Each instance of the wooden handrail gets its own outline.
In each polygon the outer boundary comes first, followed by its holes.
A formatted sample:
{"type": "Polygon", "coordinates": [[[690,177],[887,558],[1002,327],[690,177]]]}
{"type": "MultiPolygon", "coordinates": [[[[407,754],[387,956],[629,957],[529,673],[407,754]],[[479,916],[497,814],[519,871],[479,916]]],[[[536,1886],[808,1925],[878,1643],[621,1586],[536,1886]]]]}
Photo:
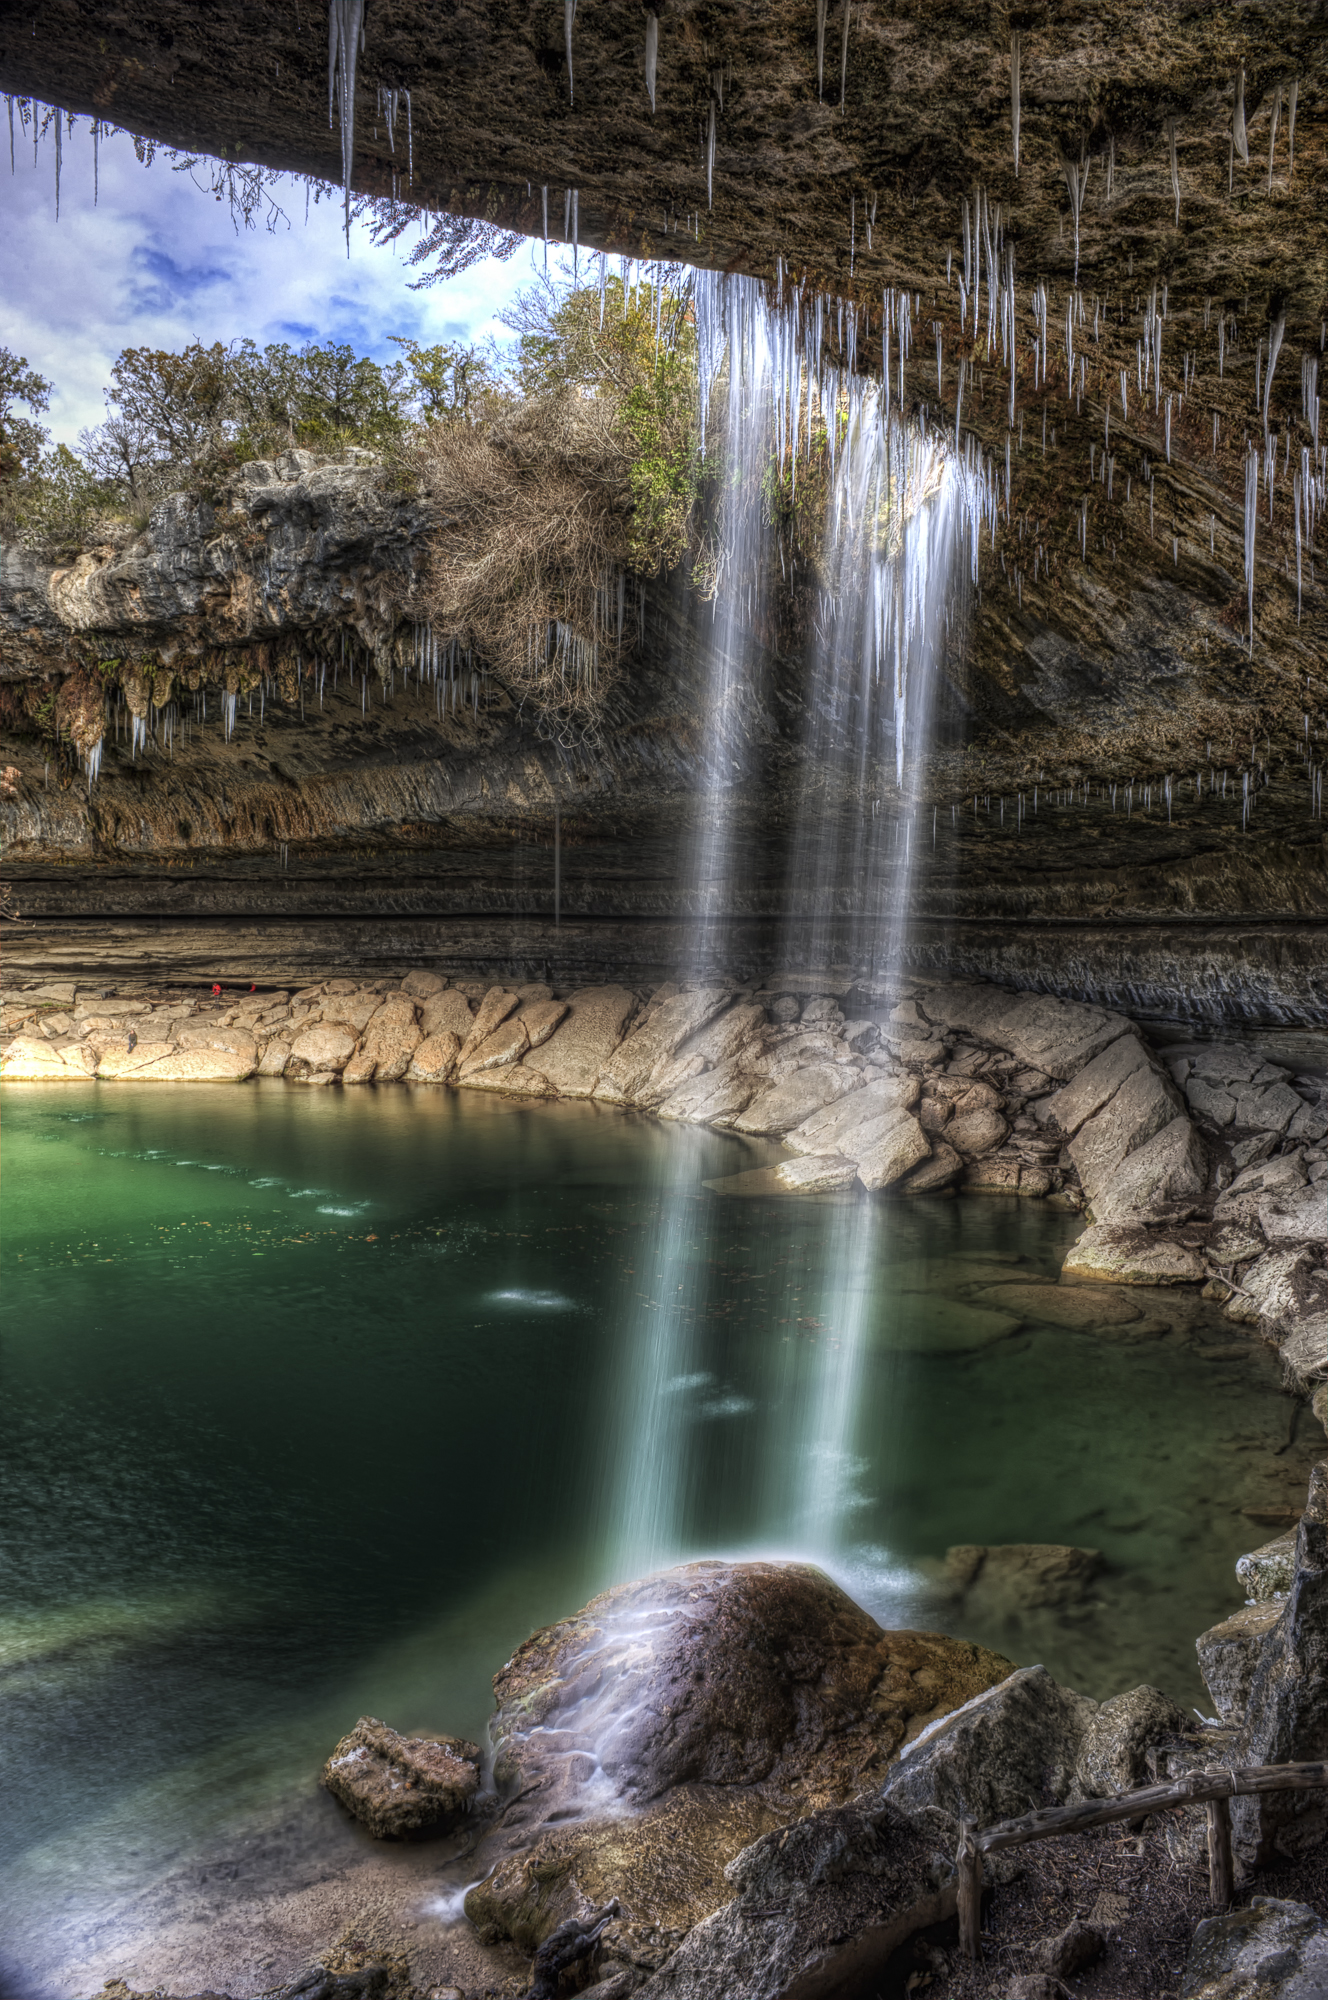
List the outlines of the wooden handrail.
{"type": "Polygon", "coordinates": [[[1058,1835],[1080,1833],[1114,1821],[1134,1819],[1165,1810],[1207,1804],[1211,1907],[1223,1910],[1230,1901],[1233,1876],[1229,1798],[1328,1786],[1328,1761],[1195,1771],[1171,1783],[1153,1785],[1107,1799],[1086,1800],[1074,1805],[1038,1809],[1026,1815],[979,1830],[972,1821],[961,1821],[956,1860],[961,1949],[971,1958],[977,1959],[983,1854],[1058,1835]]]}

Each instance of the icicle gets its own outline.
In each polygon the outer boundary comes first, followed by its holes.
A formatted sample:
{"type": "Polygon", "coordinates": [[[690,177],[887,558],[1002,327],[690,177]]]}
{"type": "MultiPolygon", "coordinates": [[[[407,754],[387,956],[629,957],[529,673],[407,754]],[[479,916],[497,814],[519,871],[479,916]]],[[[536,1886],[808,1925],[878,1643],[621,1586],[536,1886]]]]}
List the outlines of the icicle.
{"type": "Polygon", "coordinates": [[[1280,82],[1276,89],[1271,120],[1267,182],[1266,192],[1271,195],[1273,178],[1274,152],[1281,112],[1283,88],[1280,82]]]}
{"type": "Polygon", "coordinates": [[[844,9],[841,54],[841,88],[840,109],[842,115],[845,107],[849,36],[851,13],[851,0],[845,0],[844,9]]]}
{"type": "Polygon", "coordinates": [[[656,89],[659,25],[657,13],[652,10],[647,13],[645,32],[645,80],[652,116],[656,110],[656,89]]]}
{"type": "Polygon", "coordinates": [[[1252,657],[1253,643],[1253,628],[1254,572],[1258,493],[1258,457],[1252,448],[1247,452],[1244,530],[1244,543],[1249,631],[1249,651],[1252,657]]]}
{"type": "Polygon", "coordinates": [[[343,174],[344,228],[349,256],[349,197],[353,164],[356,73],[358,54],[362,45],[364,0],[329,0],[328,90],[329,126],[333,123],[334,100],[339,116],[343,174]]]}
{"type": "Polygon", "coordinates": [[[1080,225],[1080,216],[1091,160],[1082,160],[1078,167],[1062,154],[1062,172],[1068,189],[1073,215],[1075,254],[1073,283],[1077,285],[1079,257],[1080,225]]]}
{"type": "Polygon", "coordinates": [[[1299,79],[1293,79],[1290,88],[1288,113],[1288,182],[1292,176],[1294,169],[1294,141],[1299,79]]]}
{"type": "Polygon", "coordinates": [[[828,0],[816,0],[816,43],[818,100],[823,99],[823,81],[825,36],[828,0]]]}
{"type": "Polygon", "coordinates": [[[1262,410],[1265,435],[1268,429],[1269,408],[1273,375],[1285,332],[1286,314],[1284,307],[1275,322],[1270,322],[1268,363],[1264,386],[1262,410]]]}
{"type": "Polygon", "coordinates": [[[1016,30],[1011,37],[1011,61],[1010,68],[1013,153],[1015,175],[1019,176],[1020,145],[1021,87],[1020,71],[1021,35],[1016,30]]]}
{"type": "Polygon", "coordinates": [[[1178,166],[1176,140],[1177,122],[1175,118],[1169,118],[1166,126],[1169,150],[1170,175],[1175,207],[1175,223],[1179,226],[1181,193],[1178,166]]]}
{"type": "Polygon", "coordinates": [[[709,120],[706,154],[707,192],[708,210],[713,210],[713,179],[716,145],[716,110],[715,101],[712,95],[709,108],[709,120]]]}
{"type": "Polygon", "coordinates": [[[1249,149],[1245,118],[1245,73],[1243,63],[1236,78],[1235,97],[1231,134],[1233,149],[1245,165],[1249,163],[1249,149]]]}
{"type": "Polygon", "coordinates": [[[564,0],[566,58],[568,71],[569,103],[574,102],[573,75],[573,56],[572,35],[578,0],[564,0]]]}

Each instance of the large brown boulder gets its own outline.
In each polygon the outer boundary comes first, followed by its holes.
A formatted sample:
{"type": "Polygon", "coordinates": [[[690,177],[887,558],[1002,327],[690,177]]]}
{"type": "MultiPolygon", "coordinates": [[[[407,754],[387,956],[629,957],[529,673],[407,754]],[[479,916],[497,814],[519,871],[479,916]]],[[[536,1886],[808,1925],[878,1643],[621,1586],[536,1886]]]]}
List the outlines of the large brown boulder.
{"type": "Polygon", "coordinates": [[[531,1636],[494,1679],[499,1708],[491,1723],[495,1783],[509,1801],[476,1858],[490,1873],[467,1897],[467,1913],[487,1940],[509,1937],[531,1950],[588,1895],[598,1904],[619,1897],[624,1945],[641,1964],[657,1963],[687,1929],[727,1900],[722,1870],[752,1839],[818,1808],[841,1804],[880,1781],[906,1739],[1009,1674],[1009,1662],[977,1645],[931,1633],[885,1631],[821,1572],[807,1565],[704,1561],[606,1591],[577,1614],[531,1636]]]}
{"type": "Polygon", "coordinates": [[[321,1782],[376,1838],[403,1838],[446,1831],[465,1815],[479,1789],[481,1750],[466,1740],[439,1734],[406,1738],[373,1717],[361,1717],[354,1730],[339,1741],[323,1769],[321,1782]]]}

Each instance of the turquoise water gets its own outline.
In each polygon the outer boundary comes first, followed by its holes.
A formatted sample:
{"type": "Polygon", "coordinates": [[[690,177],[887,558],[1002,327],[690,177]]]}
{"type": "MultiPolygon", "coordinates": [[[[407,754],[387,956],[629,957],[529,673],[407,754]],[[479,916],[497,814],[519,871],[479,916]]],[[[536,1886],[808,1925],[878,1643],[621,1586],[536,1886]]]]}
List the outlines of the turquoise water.
{"type": "Polygon", "coordinates": [[[77,1875],[86,1912],[311,1784],[332,1740],[366,1710],[399,1725],[483,1733],[490,1677],[520,1638],[613,1579],[633,1476],[633,1424],[668,1234],[685,1366],[664,1384],[678,1464],[677,1537],[684,1553],[799,1547],[787,1500],[810,1442],[805,1415],[856,1342],[833,1567],[882,1620],[962,1630],[1102,1697],[1146,1678],[1199,1705],[1193,1636],[1236,1604],[1233,1558],[1268,1535],[1240,1510],[1296,1488],[1309,1440],[1286,1447],[1290,1411],[1270,1360],[1195,1302],[1150,1294],[1134,1327],[1059,1328],[991,1307],[993,1281],[1054,1273],[1079,1224],[1038,1204],[974,1198],[854,1211],[865,1270],[843,1268],[844,1202],[730,1198],[705,1186],[773,1158],[766,1146],[577,1104],[522,1105],[439,1090],[307,1091],[279,1083],[233,1088],[7,1085],[4,1095],[3,1592],[0,1864],[12,1885],[4,1929],[17,1993],[31,1936],[77,1875]],[[955,1542],[1067,1541],[1102,1549],[1108,1569],[1083,1603],[987,1625],[933,1594],[926,1567],[955,1542]]]}

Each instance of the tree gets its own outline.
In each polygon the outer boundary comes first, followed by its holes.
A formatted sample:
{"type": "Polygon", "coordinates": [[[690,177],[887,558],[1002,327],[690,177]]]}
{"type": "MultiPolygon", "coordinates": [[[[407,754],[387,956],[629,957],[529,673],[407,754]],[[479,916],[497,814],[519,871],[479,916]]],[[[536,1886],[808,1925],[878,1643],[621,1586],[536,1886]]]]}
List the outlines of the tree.
{"type": "Polygon", "coordinates": [[[54,385],[29,368],[27,360],[0,346],[0,484],[17,480],[27,471],[33,469],[49,441],[49,432],[31,418],[16,414],[14,404],[24,404],[34,413],[46,411],[54,385]]]}
{"type": "Polygon", "coordinates": [[[425,348],[409,337],[391,336],[393,342],[403,349],[406,377],[404,400],[412,415],[424,423],[467,415],[478,396],[495,388],[495,376],[488,359],[478,348],[458,343],[439,343],[425,348]]]}

